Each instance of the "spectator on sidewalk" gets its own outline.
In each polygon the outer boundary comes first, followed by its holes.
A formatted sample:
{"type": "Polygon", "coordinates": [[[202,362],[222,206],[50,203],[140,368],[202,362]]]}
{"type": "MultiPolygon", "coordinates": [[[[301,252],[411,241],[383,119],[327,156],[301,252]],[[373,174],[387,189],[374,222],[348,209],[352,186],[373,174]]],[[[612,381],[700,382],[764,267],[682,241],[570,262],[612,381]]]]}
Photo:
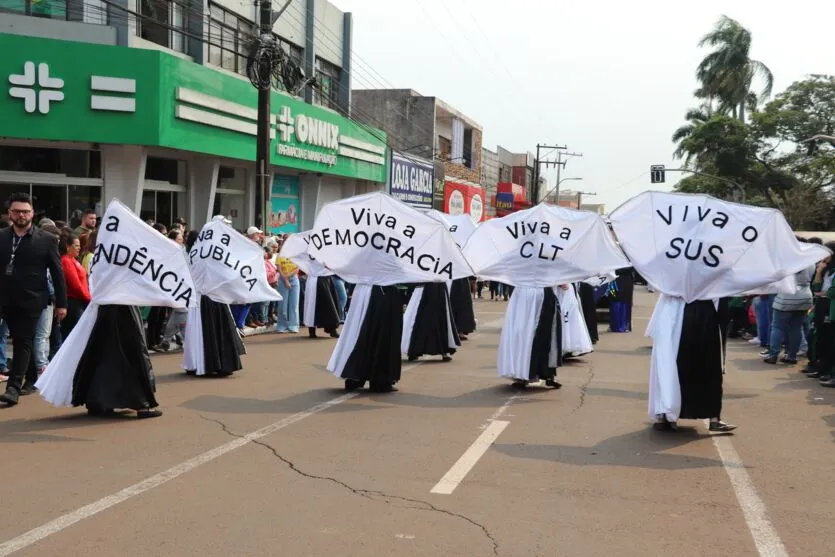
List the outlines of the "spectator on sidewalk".
{"type": "Polygon", "coordinates": [[[62,235],[59,247],[61,255],[61,260],[67,291],[67,316],[61,323],[62,337],[66,339],[81,317],[91,300],[88,284],[87,272],[78,260],[80,249],[80,240],[74,233],[66,232],[62,235]]]}
{"type": "Polygon", "coordinates": [[[769,364],[776,364],[778,360],[784,341],[787,347],[786,353],[782,360],[785,364],[797,364],[797,355],[801,342],[803,323],[809,310],[812,306],[812,299],[811,283],[815,275],[816,270],[814,266],[803,270],[795,274],[796,289],[794,294],[777,294],[774,300],[772,310],[773,314],[770,333],[770,350],[764,361],[769,364]]]}
{"type": "Polygon", "coordinates": [[[66,316],[66,291],[56,238],[48,233],[33,227],[34,209],[30,195],[23,193],[15,193],[10,196],[8,203],[8,215],[13,227],[0,230],[0,313],[5,320],[15,344],[15,351],[6,390],[0,400],[10,406],[17,404],[20,396],[34,392],[37,375],[33,350],[37,324],[49,298],[47,269],[53,278],[55,290],[55,313],[60,321],[66,316]]]}

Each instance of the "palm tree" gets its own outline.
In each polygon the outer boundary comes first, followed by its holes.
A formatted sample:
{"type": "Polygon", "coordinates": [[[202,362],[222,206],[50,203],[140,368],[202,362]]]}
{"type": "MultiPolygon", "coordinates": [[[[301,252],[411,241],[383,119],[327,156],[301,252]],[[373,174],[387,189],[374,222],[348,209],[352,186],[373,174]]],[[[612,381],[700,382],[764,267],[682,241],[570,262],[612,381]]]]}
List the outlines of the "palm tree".
{"type": "Polygon", "coordinates": [[[709,98],[717,98],[721,107],[729,108],[737,119],[744,121],[746,108],[751,99],[752,85],[755,78],[762,78],[763,87],[759,98],[765,98],[771,95],[774,79],[770,70],[764,63],[750,58],[749,54],[752,40],[751,33],[736,21],[726,16],[722,16],[711,31],[703,37],[699,43],[700,47],[708,46],[715,49],[702,60],[697,69],[697,78],[702,84],[702,91],[709,98]]]}
{"type": "Polygon", "coordinates": [[[685,117],[688,123],[678,128],[674,133],[671,140],[678,145],[673,154],[674,158],[679,159],[684,159],[684,166],[688,166],[690,159],[694,154],[687,151],[684,147],[684,140],[692,134],[696,128],[708,121],[714,113],[712,105],[709,101],[696,108],[690,109],[686,112],[685,117]]]}

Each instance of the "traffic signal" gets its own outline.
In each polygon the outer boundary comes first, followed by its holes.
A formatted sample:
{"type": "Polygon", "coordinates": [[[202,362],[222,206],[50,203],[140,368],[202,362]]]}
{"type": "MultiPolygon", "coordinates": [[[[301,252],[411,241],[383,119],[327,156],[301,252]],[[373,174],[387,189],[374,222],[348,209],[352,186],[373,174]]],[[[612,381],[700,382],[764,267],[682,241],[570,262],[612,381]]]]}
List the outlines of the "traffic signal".
{"type": "Polygon", "coordinates": [[[651,184],[665,183],[665,165],[652,165],[650,170],[651,180],[651,184]]]}

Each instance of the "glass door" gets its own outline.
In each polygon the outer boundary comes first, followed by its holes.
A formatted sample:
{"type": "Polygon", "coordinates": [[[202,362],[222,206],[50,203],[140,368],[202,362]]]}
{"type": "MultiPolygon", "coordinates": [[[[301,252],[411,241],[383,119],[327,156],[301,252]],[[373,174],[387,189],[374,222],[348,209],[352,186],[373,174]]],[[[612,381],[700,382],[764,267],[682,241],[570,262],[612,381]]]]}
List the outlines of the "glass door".
{"type": "Polygon", "coordinates": [[[0,213],[6,215],[8,212],[8,198],[14,193],[25,193],[30,194],[30,184],[0,182],[0,213]]]}

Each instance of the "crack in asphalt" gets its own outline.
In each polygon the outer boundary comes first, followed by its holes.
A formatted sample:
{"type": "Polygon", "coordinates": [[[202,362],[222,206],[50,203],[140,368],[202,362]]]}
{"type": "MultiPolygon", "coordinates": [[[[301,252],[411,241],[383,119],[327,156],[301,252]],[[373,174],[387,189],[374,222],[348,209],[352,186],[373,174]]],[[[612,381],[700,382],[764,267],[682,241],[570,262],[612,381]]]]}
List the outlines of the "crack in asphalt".
{"type": "Polygon", "coordinates": [[[578,405],[573,409],[572,414],[577,412],[584,406],[585,402],[587,389],[595,376],[594,366],[592,365],[589,369],[589,375],[587,379],[584,384],[580,388],[580,399],[578,405]]]}
{"type": "MultiPolygon", "coordinates": [[[[381,491],[355,488],[348,484],[334,477],[317,475],[306,472],[297,467],[295,463],[283,456],[271,445],[257,439],[248,439],[253,443],[268,450],[292,471],[308,479],[327,481],[350,491],[354,494],[376,502],[381,500],[387,504],[394,500],[412,504],[404,506],[402,508],[435,512],[462,520],[480,529],[492,545],[494,555],[499,555],[499,545],[495,538],[485,526],[464,515],[440,508],[427,501],[389,494],[381,491]]],[[[245,438],[246,436],[233,432],[226,424],[219,420],[200,415],[201,419],[212,422],[220,426],[225,433],[236,438],[245,438]]]]}

